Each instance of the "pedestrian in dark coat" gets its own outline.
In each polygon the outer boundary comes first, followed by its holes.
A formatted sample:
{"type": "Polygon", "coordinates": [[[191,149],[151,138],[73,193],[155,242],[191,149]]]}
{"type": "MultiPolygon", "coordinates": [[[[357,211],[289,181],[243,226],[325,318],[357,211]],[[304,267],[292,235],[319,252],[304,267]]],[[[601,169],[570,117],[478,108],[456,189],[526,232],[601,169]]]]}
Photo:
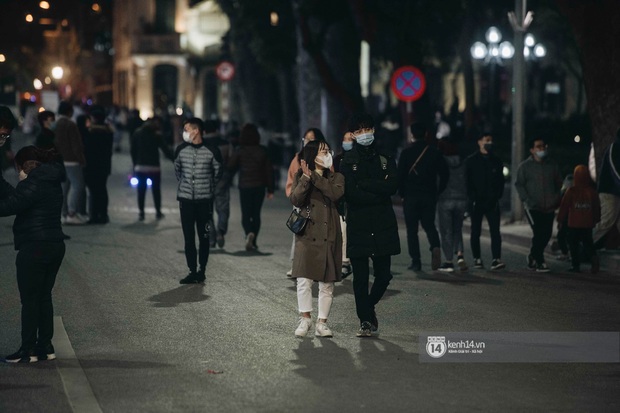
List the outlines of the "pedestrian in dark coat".
{"type": "Polygon", "coordinates": [[[324,142],[313,141],[308,143],[304,149],[300,169],[294,178],[290,199],[292,204],[310,217],[303,232],[295,235],[295,250],[293,262],[293,271],[297,278],[297,296],[301,321],[294,335],[304,337],[312,324],[311,318],[312,304],[312,281],[319,281],[318,316],[315,335],[323,337],[331,337],[332,333],[326,324],[332,303],[334,282],[341,280],[342,238],[338,208],[338,201],[344,194],[344,177],[340,174],[330,172],[333,160],[328,144],[324,142]]]}
{"type": "Polygon", "coordinates": [[[89,213],[90,217],[89,224],[105,224],[109,223],[108,208],[109,200],[107,188],[107,181],[108,177],[111,173],[113,141],[113,133],[109,126],[105,123],[106,115],[102,108],[95,108],[91,113],[91,125],[84,135],[84,145],[86,161],[86,166],[84,170],[85,181],[90,193],[89,206],[89,213]]]}
{"type": "Polygon", "coordinates": [[[17,352],[6,357],[4,361],[14,363],[25,363],[56,358],[51,340],[53,336],[53,309],[51,292],[65,253],[64,237],[60,220],[63,198],[61,183],[65,176],[63,165],[55,157],[54,151],[43,151],[33,146],[23,147],[16,155],[15,161],[20,181],[15,189],[0,176],[0,216],[16,215],[13,227],[15,249],[17,250],[16,267],[17,279],[22,307],[21,333],[22,343],[20,348],[17,352]]]}
{"type": "Polygon", "coordinates": [[[347,205],[347,255],[351,260],[354,276],[353,282],[357,314],[360,321],[360,328],[357,335],[361,337],[372,336],[372,331],[378,328],[375,307],[385,292],[392,277],[391,270],[391,256],[400,254],[400,243],[396,218],[392,205],[391,196],[395,194],[398,188],[397,172],[394,160],[377,152],[374,145],[374,121],[369,114],[357,114],[351,118],[348,129],[353,135],[355,142],[352,149],[344,154],[340,170],[345,177],[345,197],[347,205]],[[369,283],[369,258],[373,261],[374,275],[375,277],[370,294],[368,290],[369,283]]]}
{"type": "Polygon", "coordinates": [[[257,249],[257,240],[261,225],[261,212],[266,190],[268,199],[272,199],[274,190],[272,176],[273,170],[265,148],[260,145],[260,135],[257,128],[254,124],[247,124],[242,127],[240,138],[240,146],[229,160],[229,168],[233,174],[239,172],[238,184],[240,196],[242,224],[246,237],[246,251],[252,251],[257,249]]]}

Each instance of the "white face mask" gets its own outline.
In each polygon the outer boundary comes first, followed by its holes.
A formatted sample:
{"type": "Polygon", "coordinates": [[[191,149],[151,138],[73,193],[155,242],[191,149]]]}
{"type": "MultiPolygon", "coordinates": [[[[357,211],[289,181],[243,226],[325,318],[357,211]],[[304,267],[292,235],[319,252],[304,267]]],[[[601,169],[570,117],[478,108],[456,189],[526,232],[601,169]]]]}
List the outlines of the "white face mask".
{"type": "Polygon", "coordinates": [[[315,159],[315,163],[317,163],[323,167],[323,168],[327,169],[331,168],[331,167],[333,163],[333,159],[331,154],[326,154],[328,155],[319,156],[315,159]]]}
{"type": "Polygon", "coordinates": [[[356,136],[356,140],[358,144],[364,146],[368,146],[372,144],[374,140],[374,136],[373,133],[369,132],[370,133],[364,133],[356,136]]]}
{"type": "Polygon", "coordinates": [[[190,143],[192,142],[192,138],[190,136],[190,132],[188,131],[183,131],[182,137],[185,142],[190,143]]]}
{"type": "Polygon", "coordinates": [[[19,175],[19,181],[22,181],[27,178],[28,175],[22,170],[20,170],[19,175]]]}

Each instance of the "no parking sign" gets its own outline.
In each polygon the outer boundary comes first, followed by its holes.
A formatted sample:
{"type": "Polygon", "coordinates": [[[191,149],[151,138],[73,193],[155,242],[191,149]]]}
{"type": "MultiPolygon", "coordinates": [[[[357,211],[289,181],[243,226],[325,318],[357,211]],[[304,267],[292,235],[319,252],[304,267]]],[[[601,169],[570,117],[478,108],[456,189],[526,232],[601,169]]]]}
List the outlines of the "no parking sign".
{"type": "Polygon", "coordinates": [[[401,101],[410,102],[417,100],[424,94],[426,87],[426,82],[424,74],[417,68],[413,66],[404,66],[397,69],[392,76],[391,81],[391,86],[392,90],[401,101]]]}

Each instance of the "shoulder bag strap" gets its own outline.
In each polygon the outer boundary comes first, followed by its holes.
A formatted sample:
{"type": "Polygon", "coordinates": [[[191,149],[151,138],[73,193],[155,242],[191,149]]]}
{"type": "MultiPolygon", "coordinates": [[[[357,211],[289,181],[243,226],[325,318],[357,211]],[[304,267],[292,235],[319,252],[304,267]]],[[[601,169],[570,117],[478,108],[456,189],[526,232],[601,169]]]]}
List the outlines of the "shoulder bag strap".
{"type": "Polygon", "coordinates": [[[424,149],[410,169],[408,173],[409,174],[411,174],[412,171],[417,173],[415,169],[415,168],[427,150],[428,149],[428,145],[426,145],[424,149]]]}

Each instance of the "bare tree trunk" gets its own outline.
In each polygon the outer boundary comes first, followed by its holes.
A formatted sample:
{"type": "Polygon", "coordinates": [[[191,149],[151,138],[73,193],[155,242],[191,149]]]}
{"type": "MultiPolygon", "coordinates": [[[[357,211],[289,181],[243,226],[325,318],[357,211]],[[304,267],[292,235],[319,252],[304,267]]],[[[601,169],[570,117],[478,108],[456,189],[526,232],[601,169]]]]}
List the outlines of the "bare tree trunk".
{"type": "Polygon", "coordinates": [[[616,0],[597,0],[588,2],[573,0],[555,0],[561,11],[567,18],[571,26],[581,53],[584,80],[587,97],[588,111],[592,126],[593,141],[597,160],[597,165],[601,165],[601,158],[605,150],[611,143],[620,124],[620,92],[620,44],[620,2],[616,0]]]}

